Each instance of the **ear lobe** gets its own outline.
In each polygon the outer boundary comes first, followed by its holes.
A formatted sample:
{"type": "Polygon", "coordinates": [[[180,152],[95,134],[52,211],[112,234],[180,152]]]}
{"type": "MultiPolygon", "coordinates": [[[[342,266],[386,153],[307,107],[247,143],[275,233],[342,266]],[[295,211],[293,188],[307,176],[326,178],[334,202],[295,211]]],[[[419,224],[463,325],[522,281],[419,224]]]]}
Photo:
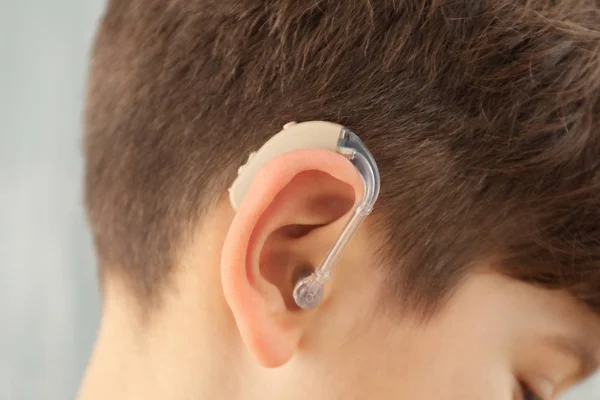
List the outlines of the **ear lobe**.
{"type": "Polygon", "coordinates": [[[243,340],[251,352],[264,367],[275,367],[286,363],[296,351],[300,340],[308,327],[311,316],[320,311],[301,312],[293,302],[292,295],[294,280],[308,264],[315,268],[323,259],[339,234],[339,224],[334,223],[342,218],[362,196],[363,184],[358,172],[349,161],[337,153],[318,149],[304,149],[283,154],[268,162],[255,177],[232,222],[224,243],[221,267],[223,287],[226,299],[234,315],[243,340]]]}

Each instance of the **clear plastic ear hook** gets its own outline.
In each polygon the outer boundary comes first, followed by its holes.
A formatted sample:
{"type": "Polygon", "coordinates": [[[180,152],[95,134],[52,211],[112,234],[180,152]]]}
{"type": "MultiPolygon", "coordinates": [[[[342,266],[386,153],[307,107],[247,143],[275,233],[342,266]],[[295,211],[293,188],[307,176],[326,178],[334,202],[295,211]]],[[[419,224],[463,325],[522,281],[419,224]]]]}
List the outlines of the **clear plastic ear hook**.
{"type": "Polygon", "coordinates": [[[351,161],[358,171],[362,179],[364,186],[363,197],[355,208],[337,240],[320,266],[310,275],[298,281],[295,286],[293,296],[297,305],[304,309],[311,309],[319,305],[323,297],[325,284],[330,279],[333,266],[344,248],[356,231],[365,217],[370,214],[378,197],[380,188],[380,177],[377,165],[372,155],[356,134],[346,128],[342,128],[338,142],[336,151],[351,161]]]}

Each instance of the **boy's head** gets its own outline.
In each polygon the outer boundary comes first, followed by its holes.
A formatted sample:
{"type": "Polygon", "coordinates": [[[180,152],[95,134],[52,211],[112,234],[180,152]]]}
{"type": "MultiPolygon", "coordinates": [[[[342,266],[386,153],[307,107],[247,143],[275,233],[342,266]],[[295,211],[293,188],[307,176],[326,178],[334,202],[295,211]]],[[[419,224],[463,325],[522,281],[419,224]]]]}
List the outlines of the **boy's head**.
{"type": "Polygon", "coordinates": [[[102,341],[136,343],[132,358],[143,359],[145,367],[171,379],[165,383],[150,379],[145,388],[155,396],[173,386],[169,382],[198,374],[228,381],[216,389],[202,376],[198,385],[185,381],[177,390],[193,386],[205,397],[237,398],[312,398],[535,399],[547,400],[594,371],[600,351],[600,11],[595,0],[539,1],[402,1],[115,0],[110,2],[94,49],[86,129],[86,199],[97,246],[105,295],[105,315],[97,352],[119,351],[102,341]],[[373,154],[381,171],[381,194],[374,211],[354,237],[337,264],[322,305],[311,312],[298,309],[290,298],[296,278],[318,266],[341,230],[363,187],[355,170],[336,153],[314,150],[286,153],[264,166],[235,214],[228,202],[227,191],[245,160],[288,121],[325,120],[343,124],[359,135],[373,154]]]}

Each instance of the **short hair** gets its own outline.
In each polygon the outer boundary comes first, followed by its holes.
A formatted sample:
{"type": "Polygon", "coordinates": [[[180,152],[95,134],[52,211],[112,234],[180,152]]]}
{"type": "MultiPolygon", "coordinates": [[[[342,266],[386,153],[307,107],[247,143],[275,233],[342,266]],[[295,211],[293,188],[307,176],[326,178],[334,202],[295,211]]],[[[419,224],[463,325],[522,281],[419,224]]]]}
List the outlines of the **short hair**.
{"type": "Polygon", "coordinates": [[[85,132],[86,200],[102,272],[120,274],[142,302],[157,300],[177,265],[178,253],[193,229],[228,188],[246,157],[289,121],[326,120],[343,124],[359,134],[373,153],[381,170],[381,195],[372,217],[385,238],[382,251],[389,292],[403,297],[407,305],[431,310],[445,300],[474,266],[484,261],[506,276],[552,289],[563,289],[600,313],[600,12],[596,0],[483,0],[479,1],[409,0],[277,0],[110,0],[93,49],[85,132]]]}

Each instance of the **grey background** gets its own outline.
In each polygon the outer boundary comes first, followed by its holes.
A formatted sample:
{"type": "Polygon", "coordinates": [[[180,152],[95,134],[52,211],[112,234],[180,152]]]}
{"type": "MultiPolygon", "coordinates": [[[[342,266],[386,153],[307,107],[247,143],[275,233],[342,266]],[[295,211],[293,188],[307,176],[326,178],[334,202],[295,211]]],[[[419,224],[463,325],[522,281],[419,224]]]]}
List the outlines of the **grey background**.
{"type": "MultiPolygon", "coordinates": [[[[81,202],[82,162],[80,150],[81,116],[88,52],[95,28],[103,7],[103,0],[0,0],[0,322],[0,399],[35,399],[56,400],[74,398],[92,345],[99,316],[99,304],[93,252],[81,202]]],[[[590,382],[568,398],[575,400],[600,399],[600,382],[590,382]]]]}
{"type": "Polygon", "coordinates": [[[103,6],[103,0],[0,0],[0,324],[0,399],[42,399],[53,400],[74,398],[94,337],[98,321],[99,304],[92,248],[81,203],[82,162],[80,148],[80,113],[83,98],[88,48],[103,6]]]}

